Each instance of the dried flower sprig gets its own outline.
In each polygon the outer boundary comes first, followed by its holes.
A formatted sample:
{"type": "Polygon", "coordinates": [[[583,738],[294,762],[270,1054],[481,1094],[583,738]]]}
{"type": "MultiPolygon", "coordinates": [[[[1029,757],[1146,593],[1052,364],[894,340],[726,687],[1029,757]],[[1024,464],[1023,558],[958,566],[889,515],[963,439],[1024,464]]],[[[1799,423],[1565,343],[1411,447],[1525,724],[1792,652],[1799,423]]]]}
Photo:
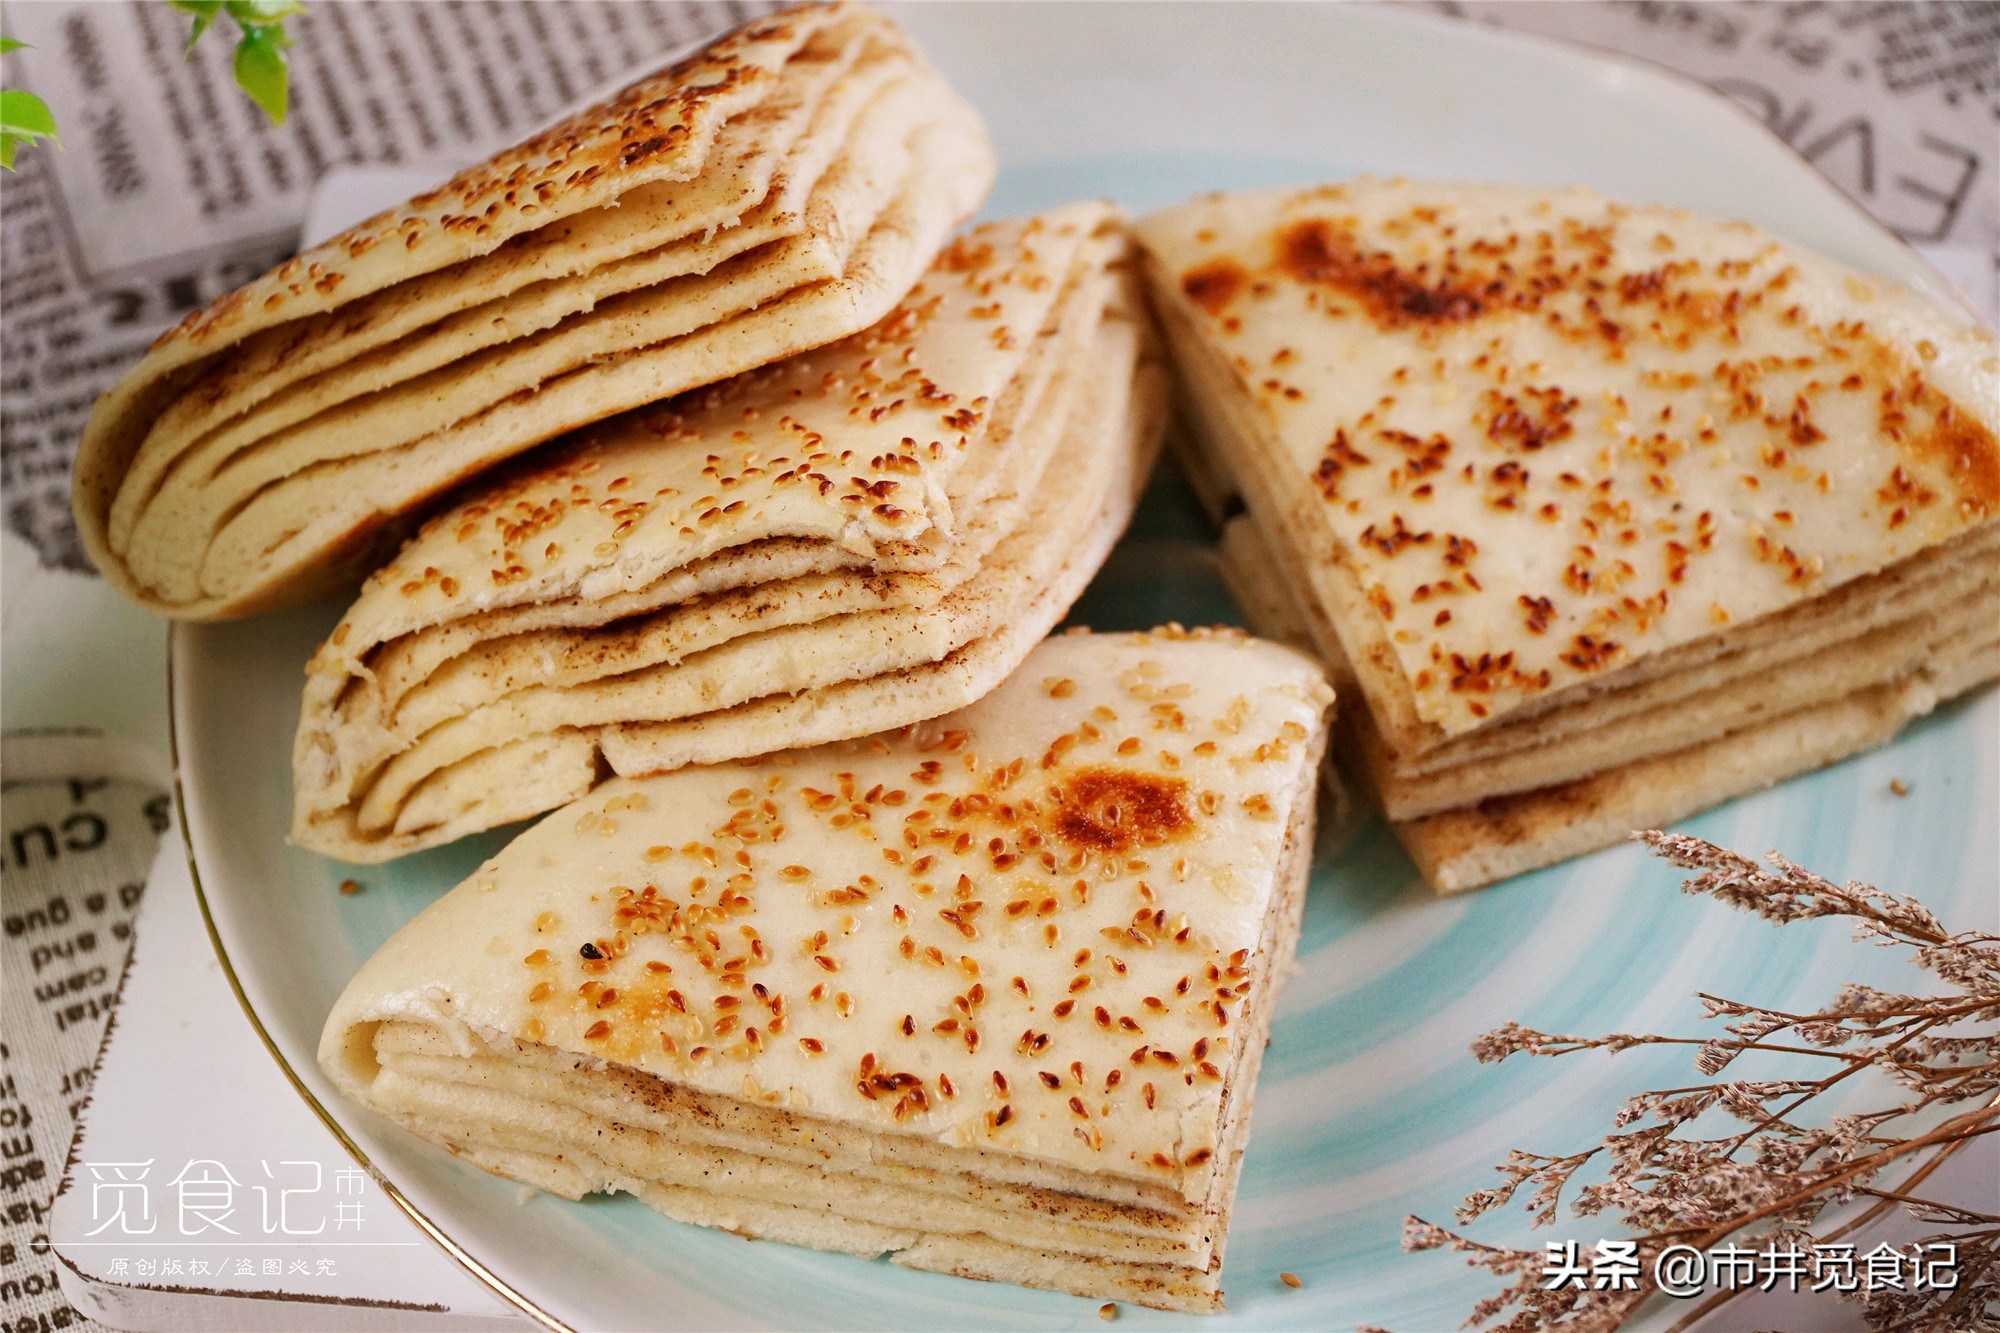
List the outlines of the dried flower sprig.
{"type": "MultiPolygon", "coordinates": [[[[1745,1078],[1644,1092],[1627,1100],[1598,1146],[1565,1156],[1510,1151],[1498,1186],[1469,1195],[1455,1213],[1461,1226],[1520,1197],[1535,1227],[1552,1225],[1567,1191],[1573,1214],[1613,1217],[1636,1242],[1637,1280],[1629,1288],[1547,1283],[1547,1253],[1488,1245],[1416,1217],[1405,1219],[1405,1250],[1451,1249],[1507,1283],[1475,1306],[1466,1325],[1522,1333],[1558,1329],[1594,1333],[1616,1329],[1656,1291],[1655,1260],[1672,1246],[1705,1252],[1725,1242],[1809,1249],[1819,1241],[1812,1230],[1829,1208],[1861,1196],[1880,1209],[1901,1205],[1920,1222],[1954,1230],[1920,1238],[1897,1251],[1913,1263],[1929,1244],[1948,1241],[1957,1248],[1956,1286],[1861,1292],[1864,1318],[1880,1331],[1947,1329],[2000,1333],[2000,1217],[1877,1186],[1884,1169],[1922,1153],[1944,1152],[2000,1127],[2000,935],[1949,931],[1923,903],[1857,882],[1835,884],[1774,853],[1767,866],[1697,838],[1654,831],[1637,835],[1658,855],[1693,874],[1682,887],[1778,924],[1832,916],[1852,919],[1857,940],[1906,949],[1941,988],[1931,995],[1901,994],[1850,983],[1818,1011],[1797,1014],[1700,994],[1708,1018],[1725,1020],[1724,1035],[1698,1038],[1619,1034],[1591,1038],[1545,1033],[1511,1022],[1479,1038],[1471,1049],[1480,1062],[1657,1045],[1694,1045],[1696,1070],[1711,1081],[1746,1054],[1818,1058],[1832,1065],[1821,1077],[1745,1078]],[[1879,1109],[1813,1121],[1814,1103],[1851,1079],[1868,1072],[1887,1080],[1894,1093],[1879,1109]],[[1917,1131],[1911,1118],[1948,1109],[1944,1120],[1917,1131]],[[1604,1173],[1601,1181],[1570,1188],[1585,1167],[1604,1173]]],[[[1684,1324],[1736,1293],[1727,1288],[1691,1310],[1684,1324]]]]}

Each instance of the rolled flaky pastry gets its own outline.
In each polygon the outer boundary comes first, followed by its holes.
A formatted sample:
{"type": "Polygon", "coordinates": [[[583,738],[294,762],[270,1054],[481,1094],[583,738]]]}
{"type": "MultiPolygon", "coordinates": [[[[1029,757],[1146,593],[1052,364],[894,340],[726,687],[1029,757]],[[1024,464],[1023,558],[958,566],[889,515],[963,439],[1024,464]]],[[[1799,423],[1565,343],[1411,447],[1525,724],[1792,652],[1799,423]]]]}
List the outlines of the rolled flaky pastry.
{"type": "Polygon", "coordinates": [[[199,619],[245,615],[348,583],[406,517],[448,487],[561,432],[779,359],[872,325],[898,301],[990,185],[994,164],[980,122],[885,19],[854,6],[799,8],[750,25],[620,95],[303,254],[182,323],[98,404],[80,447],[73,491],[78,522],[91,557],[120,591],[164,614],[199,619]]]}
{"type": "Polygon", "coordinates": [[[1224,544],[1232,585],[1269,634],[1292,618],[1356,689],[1357,706],[1342,711],[1349,749],[1423,873],[1439,890],[1465,889],[1596,848],[1887,740],[1911,717],[2000,673],[2000,348],[1991,335],[1902,287],[1851,272],[1747,225],[1608,201],[1586,190],[1363,180],[1342,186],[1203,197],[1137,223],[1159,309],[1202,429],[1204,474],[1218,501],[1239,492],[1248,508],[1224,544]]]}
{"type": "Polygon", "coordinates": [[[1329,688],[1310,659],[1234,631],[1048,639],[1007,683],[963,712],[883,736],[607,785],[537,825],[395,935],[356,975],[328,1018],[319,1059],[342,1093],[480,1166],[569,1197],[620,1189],[681,1220],[928,1269],[1189,1311],[1218,1309],[1224,1241],[1275,990],[1297,942],[1329,688]]]}
{"type": "Polygon", "coordinates": [[[1061,620],[1129,519],[1164,421],[1165,386],[1115,210],[1087,203],[977,229],[954,244],[886,321],[831,347],[595,430],[569,448],[441,514],[371,581],[310,665],[295,756],[295,838],[333,856],[372,862],[532,815],[581,795],[610,771],[633,775],[877,732],[961,707],[993,687],[1061,620]]]}

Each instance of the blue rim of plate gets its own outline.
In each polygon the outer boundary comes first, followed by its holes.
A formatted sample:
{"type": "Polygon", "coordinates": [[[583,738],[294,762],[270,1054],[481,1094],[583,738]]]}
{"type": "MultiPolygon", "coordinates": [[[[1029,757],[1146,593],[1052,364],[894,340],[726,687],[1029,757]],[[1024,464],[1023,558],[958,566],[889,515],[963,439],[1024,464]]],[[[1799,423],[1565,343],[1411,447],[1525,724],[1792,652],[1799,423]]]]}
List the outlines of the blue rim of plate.
{"type": "MultiPolygon", "coordinates": [[[[170,755],[177,827],[204,928],[231,992],[265,1050],[295,1092],[344,1150],[367,1172],[396,1207],[433,1243],[514,1311],[553,1333],[576,1333],[575,1329],[503,1278],[433,1220],[369,1156],[301,1077],[278,1045],[252,1003],[225,946],[207,896],[188,821],[182,785],[180,722],[175,684],[178,641],[186,628],[176,621],[168,638],[166,681],[170,755]]],[[[1569,38],[1469,24],[1489,41],[1563,48],[1603,64],[1638,69],[1730,110],[1754,133],[1773,142],[1831,188],[1857,218],[1899,250],[1984,327],[1985,313],[1943,272],[1868,211],[1842,187],[1748,109],[1689,74],[1649,58],[1569,38]]],[[[1929,1175],[1965,1145],[1961,1142],[1945,1146],[1915,1163],[1904,1185],[1913,1185],[1929,1175]]],[[[1834,1228],[1828,1238],[1850,1235],[1892,1206],[1885,1200],[1834,1228]]],[[[1427,15],[1412,17],[1392,5],[1399,21],[1467,27],[1467,21],[1427,15]]],[[[1669,1333],[1688,1328],[1715,1308],[1705,1301],[1672,1324],[1669,1333]]],[[[1657,1293],[1647,1303],[1650,1308],[1662,1299],[1657,1293]]]]}

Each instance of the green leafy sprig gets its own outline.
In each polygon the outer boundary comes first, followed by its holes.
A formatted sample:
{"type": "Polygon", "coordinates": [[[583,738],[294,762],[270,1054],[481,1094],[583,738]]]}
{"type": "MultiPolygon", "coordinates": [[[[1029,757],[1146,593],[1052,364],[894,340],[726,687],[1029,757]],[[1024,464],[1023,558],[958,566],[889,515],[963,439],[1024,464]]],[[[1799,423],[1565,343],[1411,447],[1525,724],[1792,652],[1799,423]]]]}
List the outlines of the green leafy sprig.
{"type": "MultiPolygon", "coordinates": [[[[13,170],[17,147],[45,138],[55,143],[57,134],[54,117],[47,105],[37,96],[24,90],[0,90],[0,169],[13,170]]],[[[24,48],[29,44],[10,37],[0,36],[0,54],[24,48]]]]}
{"type": "MultiPolygon", "coordinates": [[[[283,125],[289,105],[288,35],[284,27],[285,20],[305,10],[304,0],[167,0],[176,9],[194,16],[186,53],[191,53],[202,35],[224,15],[235,23],[239,34],[233,58],[233,78],[240,89],[264,111],[274,125],[283,125]]],[[[0,168],[13,171],[16,149],[45,138],[52,144],[59,141],[53,112],[41,98],[24,90],[0,90],[0,168]]],[[[0,35],[0,54],[27,47],[27,43],[0,35]]]]}
{"type": "Polygon", "coordinates": [[[288,37],[283,22],[304,10],[303,0],[169,0],[173,7],[195,17],[187,48],[189,52],[220,16],[228,16],[240,32],[233,58],[233,75],[238,87],[267,114],[274,126],[284,123],[289,101],[288,37]]]}

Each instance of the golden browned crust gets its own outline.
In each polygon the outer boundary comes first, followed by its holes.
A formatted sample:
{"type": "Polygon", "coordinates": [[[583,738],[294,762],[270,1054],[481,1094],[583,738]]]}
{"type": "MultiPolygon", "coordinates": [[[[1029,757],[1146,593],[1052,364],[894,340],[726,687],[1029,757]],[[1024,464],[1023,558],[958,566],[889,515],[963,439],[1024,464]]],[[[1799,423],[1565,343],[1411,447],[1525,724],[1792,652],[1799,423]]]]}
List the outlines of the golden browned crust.
{"type": "Polygon", "coordinates": [[[398,253],[390,281],[398,281],[494,248],[513,235],[545,225],[557,217],[601,204],[644,181],[689,178],[701,164],[708,137],[741,97],[776,77],[769,54],[796,48],[810,33],[835,21],[842,7],[813,4],[787,10],[743,25],[690,56],[398,206],[367,219],[189,316],[155,343],[156,348],[184,341],[205,347],[240,335],[244,324],[266,325],[326,306],[307,294],[350,300],[361,294],[350,281],[359,260],[378,248],[398,253]]]}
{"type": "Polygon", "coordinates": [[[1153,283],[1224,462],[1273,536],[1293,547],[1390,745],[1413,758],[1663,665],[1676,652],[1993,523],[2000,512],[2000,450],[1993,407],[2000,352],[1991,337],[1916,296],[1739,225],[1607,201],[1583,191],[1362,180],[1345,186],[1206,197],[1139,222],[1153,283]]]}
{"type": "Polygon", "coordinates": [[[607,101],[290,261],[182,322],[96,406],[78,451],[72,501],[86,550],[115,587],[146,606],[188,619],[243,615],[352,581],[351,553],[467,476],[552,434],[850,333],[884,311],[990,180],[990,158],[976,122],[887,20],[851,5],[810,5],[750,24],[607,101]],[[656,309],[630,293],[598,323],[635,341],[586,358],[575,346],[598,328],[576,312],[531,303],[524,320],[576,317],[567,342],[515,337],[512,346],[555,349],[521,362],[525,383],[511,396],[456,396],[434,420],[368,378],[435,369],[424,357],[489,348],[446,318],[451,339],[403,347],[422,319],[460,314],[472,299],[509,299],[576,227],[594,225],[613,262],[644,238],[643,225],[593,224],[622,202],[661,226],[662,311],[685,299],[712,321],[738,314],[711,367],[689,348],[652,384],[647,361],[610,353],[654,351],[644,338],[677,335],[671,313],[626,330],[621,315],[656,309]],[[799,158],[810,163],[755,254],[732,256],[733,267],[674,270],[670,242],[714,236],[733,188],[754,213],[799,158]],[[294,524],[270,486],[320,465],[343,472],[333,493],[294,524]],[[279,411],[252,387],[298,346],[313,369],[291,368],[289,406],[279,411]],[[862,57],[893,93],[829,99],[840,70],[862,57]],[[324,420],[347,392],[370,400],[382,419],[341,433],[324,420]],[[204,471],[231,449],[236,463],[274,439],[284,444],[226,484],[204,471]],[[665,230],[687,220],[671,205],[685,193],[694,196],[686,234],[665,230]],[[601,393],[581,392],[578,366],[602,373],[601,393]],[[897,176],[899,154],[923,159],[924,169],[897,176]],[[233,525],[220,550],[207,543],[217,522],[233,525]],[[772,299],[789,273],[795,301],[772,299]],[[400,429],[374,449],[346,447],[400,429]],[[406,467],[390,451],[421,444],[406,467]],[[211,454],[182,466],[196,440],[211,454]],[[893,135],[898,115],[911,122],[908,138],[893,135]],[[796,222],[819,247],[795,244],[796,222]],[[224,572],[197,572],[190,557],[224,572]]]}

